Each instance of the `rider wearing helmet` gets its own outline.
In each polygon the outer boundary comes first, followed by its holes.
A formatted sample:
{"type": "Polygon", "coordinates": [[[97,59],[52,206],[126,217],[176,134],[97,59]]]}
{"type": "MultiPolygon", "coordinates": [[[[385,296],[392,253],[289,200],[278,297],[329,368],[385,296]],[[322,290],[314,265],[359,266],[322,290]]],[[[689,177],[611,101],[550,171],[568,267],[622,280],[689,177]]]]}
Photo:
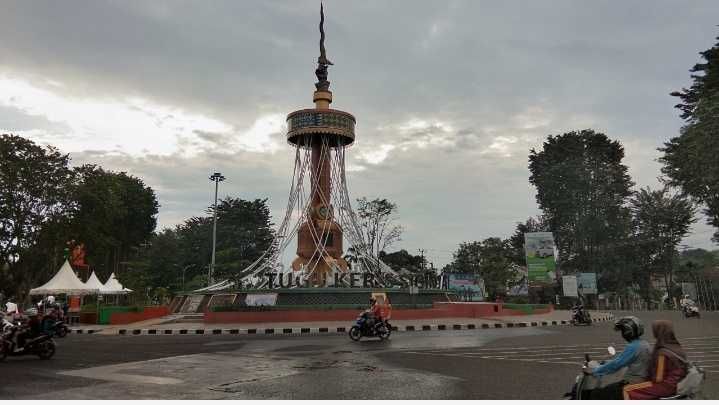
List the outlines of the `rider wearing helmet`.
{"type": "Polygon", "coordinates": [[[16,351],[22,350],[25,343],[26,339],[35,337],[39,335],[42,331],[42,327],[37,308],[33,307],[25,311],[24,315],[28,317],[28,321],[26,325],[24,325],[22,330],[17,334],[17,344],[16,351]]]}
{"type": "Polygon", "coordinates": [[[622,353],[610,361],[592,370],[585,368],[585,373],[597,376],[601,376],[615,373],[623,368],[627,368],[622,381],[596,390],[592,397],[598,399],[622,399],[622,389],[624,385],[630,384],[646,380],[651,360],[651,347],[649,343],[641,338],[644,332],[644,328],[640,319],[634,316],[627,316],[621,318],[614,323],[614,330],[619,331],[624,339],[628,342],[622,353]]]}

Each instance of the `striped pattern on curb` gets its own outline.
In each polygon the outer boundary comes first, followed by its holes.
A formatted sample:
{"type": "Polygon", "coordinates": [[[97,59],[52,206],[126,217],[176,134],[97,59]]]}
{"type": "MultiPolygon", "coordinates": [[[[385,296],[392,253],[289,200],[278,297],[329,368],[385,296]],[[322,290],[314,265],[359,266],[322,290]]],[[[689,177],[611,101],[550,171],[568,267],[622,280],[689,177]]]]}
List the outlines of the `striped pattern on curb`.
{"type": "MultiPolygon", "coordinates": [[[[210,328],[194,329],[117,329],[117,335],[241,335],[290,335],[341,334],[347,333],[349,329],[345,327],[327,328],[310,327],[312,328],[278,328],[256,329],[214,329],[210,328]]],[[[466,330],[548,326],[571,325],[568,320],[538,320],[536,321],[457,324],[408,325],[399,327],[393,326],[393,331],[398,332],[466,330]]],[[[102,329],[71,329],[71,333],[80,334],[88,334],[99,333],[102,329]]],[[[594,322],[605,322],[614,319],[614,315],[610,314],[605,316],[592,318],[594,322]]]]}

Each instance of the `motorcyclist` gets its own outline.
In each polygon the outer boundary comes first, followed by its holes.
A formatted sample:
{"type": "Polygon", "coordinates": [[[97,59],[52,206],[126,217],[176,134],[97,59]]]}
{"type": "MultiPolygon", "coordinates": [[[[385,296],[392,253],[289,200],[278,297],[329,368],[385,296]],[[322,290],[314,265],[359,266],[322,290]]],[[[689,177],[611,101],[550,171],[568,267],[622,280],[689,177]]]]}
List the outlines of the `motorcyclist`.
{"type": "Polygon", "coordinates": [[[21,328],[17,335],[17,346],[14,351],[22,351],[27,340],[36,337],[42,333],[42,323],[38,314],[38,309],[33,307],[25,311],[24,315],[27,316],[28,320],[21,328]]]}
{"type": "Polygon", "coordinates": [[[594,369],[585,368],[584,373],[599,377],[615,373],[623,368],[627,368],[623,377],[623,381],[594,390],[590,395],[590,399],[623,399],[622,390],[625,385],[645,381],[648,375],[652,349],[649,343],[641,338],[644,328],[640,319],[634,316],[625,316],[615,322],[614,330],[621,332],[622,337],[628,342],[622,353],[610,361],[594,369]]]}
{"type": "Polygon", "coordinates": [[[372,296],[369,301],[369,309],[364,312],[363,316],[365,320],[365,324],[369,331],[373,326],[374,328],[375,323],[381,320],[381,308],[378,304],[376,299],[372,296]]]}

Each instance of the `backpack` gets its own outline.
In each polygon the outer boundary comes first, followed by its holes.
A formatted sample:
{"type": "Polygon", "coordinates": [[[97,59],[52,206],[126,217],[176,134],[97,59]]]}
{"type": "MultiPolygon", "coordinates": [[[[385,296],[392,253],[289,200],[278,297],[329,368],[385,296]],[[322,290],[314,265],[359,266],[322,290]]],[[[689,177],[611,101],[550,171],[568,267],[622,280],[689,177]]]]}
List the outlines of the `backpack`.
{"type": "Polygon", "coordinates": [[[700,367],[691,362],[688,361],[670,350],[663,348],[663,350],[667,352],[680,361],[686,366],[687,374],[682,380],[677,383],[677,395],[692,397],[700,392],[702,384],[705,378],[705,371],[700,367]]]}

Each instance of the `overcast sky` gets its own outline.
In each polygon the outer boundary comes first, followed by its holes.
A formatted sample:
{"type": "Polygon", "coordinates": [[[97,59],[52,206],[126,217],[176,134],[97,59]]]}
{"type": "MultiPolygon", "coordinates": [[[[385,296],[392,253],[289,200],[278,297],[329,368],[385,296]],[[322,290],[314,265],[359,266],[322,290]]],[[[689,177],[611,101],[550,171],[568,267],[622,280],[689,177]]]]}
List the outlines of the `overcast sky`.
{"type": "MultiPolygon", "coordinates": [[[[336,64],[329,71],[335,106],[357,116],[357,141],[348,154],[350,196],[386,197],[399,204],[399,221],[407,230],[398,246],[416,254],[421,247],[436,265],[445,265],[459,242],[512,234],[516,222],[538,214],[534,188],[528,183],[527,153],[548,135],[586,127],[601,131],[626,146],[626,161],[637,187],[658,186],[657,147],[677,133],[681,123],[669,93],[689,84],[689,68],[699,60],[697,53],[712,46],[719,30],[719,1],[678,1],[346,1],[325,1],[328,58],[336,64]]],[[[319,1],[162,1],[3,1],[0,5],[0,132],[22,135],[70,153],[74,164],[93,163],[139,176],[157,192],[160,202],[159,226],[171,226],[200,213],[211,203],[213,188],[207,176],[219,170],[228,178],[221,186],[221,195],[268,199],[276,223],[286,203],[294,154],[284,137],[286,113],[312,105],[315,62],[318,54],[319,1]]],[[[702,219],[684,243],[693,247],[716,248],[710,241],[712,230],[702,219]]]]}

